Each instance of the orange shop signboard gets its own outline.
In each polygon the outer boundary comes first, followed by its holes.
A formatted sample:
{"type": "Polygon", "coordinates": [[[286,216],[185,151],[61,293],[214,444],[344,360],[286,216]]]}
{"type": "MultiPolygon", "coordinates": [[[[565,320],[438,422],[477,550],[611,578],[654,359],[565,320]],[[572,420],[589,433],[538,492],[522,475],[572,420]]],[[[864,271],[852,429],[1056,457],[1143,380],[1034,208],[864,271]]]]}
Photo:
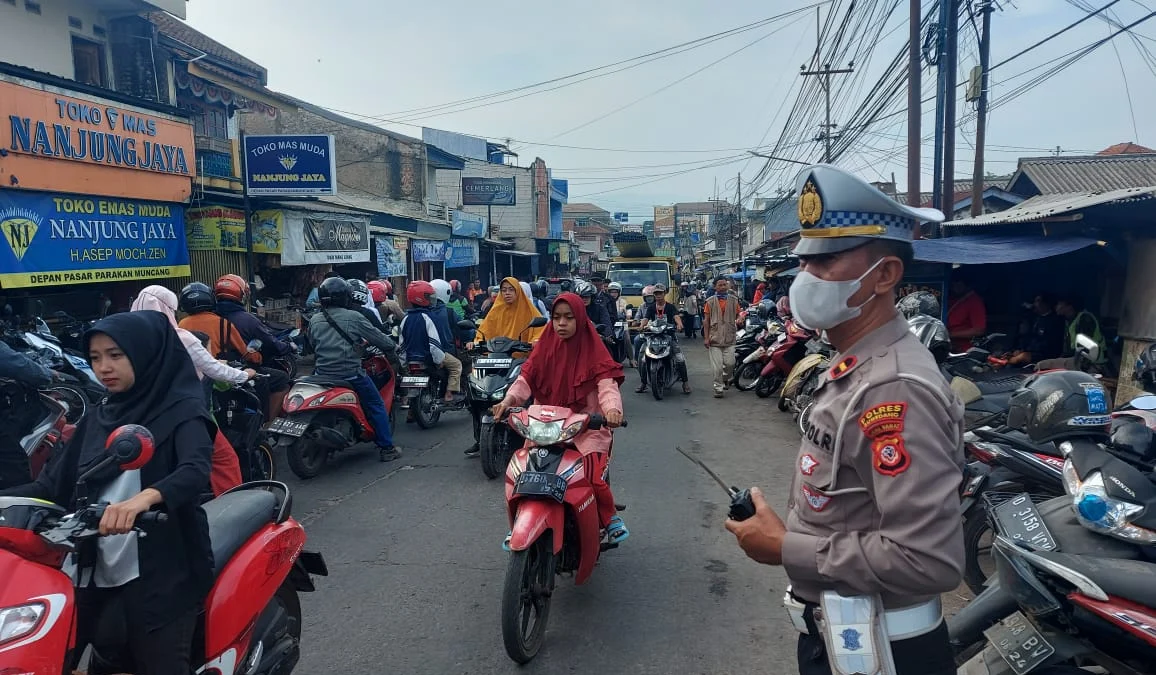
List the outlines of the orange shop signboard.
{"type": "Polygon", "coordinates": [[[26,85],[0,80],[0,185],[6,188],[62,192],[185,203],[191,194],[191,178],[195,173],[195,148],[191,124],[177,118],[87,95],[83,98],[61,94],[29,80],[26,85]]]}

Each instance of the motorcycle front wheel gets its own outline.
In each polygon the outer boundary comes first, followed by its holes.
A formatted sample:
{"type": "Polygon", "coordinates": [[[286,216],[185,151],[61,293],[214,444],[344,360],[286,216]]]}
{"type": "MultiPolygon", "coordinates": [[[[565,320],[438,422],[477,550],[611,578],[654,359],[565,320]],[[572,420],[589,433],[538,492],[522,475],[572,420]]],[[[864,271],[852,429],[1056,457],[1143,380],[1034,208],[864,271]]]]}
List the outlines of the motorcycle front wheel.
{"type": "Polygon", "coordinates": [[[501,458],[505,456],[504,448],[505,442],[505,434],[493,423],[483,423],[480,428],[478,441],[483,472],[488,479],[493,479],[501,475],[505,468],[501,458]]]}
{"type": "Polygon", "coordinates": [[[755,387],[755,392],[758,397],[765,398],[772,396],[775,392],[779,390],[783,383],[783,376],[778,374],[772,374],[764,377],[760,377],[755,387]]]}
{"type": "Polygon", "coordinates": [[[733,380],[733,385],[740,391],[750,391],[756,387],[763,364],[757,361],[740,364],[737,368],[733,380]]]}
{"type": "Polygon", "coordinates": [[[554,585],[555,558],[550,537],[547,533],[540,537],[526,550],[511,552],[504,584],[502,607],[502,629],[504,645],[510,658],[520,664],[528,663],[539,651],[544,641],[554,585]]]}
{"type": "Polygon", "coordinates": [[[651,387],[652,394],[655,400],[662,400],[665,393],[666,383],[663,376],[663,367],[661,362],[652,360],[648,364],[648,377],[651,387]]]}

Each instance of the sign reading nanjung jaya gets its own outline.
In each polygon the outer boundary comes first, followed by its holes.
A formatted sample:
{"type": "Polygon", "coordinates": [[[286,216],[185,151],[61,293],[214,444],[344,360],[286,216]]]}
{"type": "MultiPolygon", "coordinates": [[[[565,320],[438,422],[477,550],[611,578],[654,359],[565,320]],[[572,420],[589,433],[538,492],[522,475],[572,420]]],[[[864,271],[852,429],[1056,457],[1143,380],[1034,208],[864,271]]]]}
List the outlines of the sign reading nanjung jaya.
{"type": "Polygon", "coordinates": [[[333,135],[251,135],[244,138],[246,185],[250,195],[275,196],[319,196],[336,194],[336,163],[333,135]]]}

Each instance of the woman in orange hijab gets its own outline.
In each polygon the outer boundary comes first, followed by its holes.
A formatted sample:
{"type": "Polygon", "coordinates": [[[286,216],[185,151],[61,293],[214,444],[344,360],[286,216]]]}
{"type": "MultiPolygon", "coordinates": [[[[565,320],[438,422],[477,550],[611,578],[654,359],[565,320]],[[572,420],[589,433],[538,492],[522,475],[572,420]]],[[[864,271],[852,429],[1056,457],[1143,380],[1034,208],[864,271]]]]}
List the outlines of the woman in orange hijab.
{"type": "MultiPolygon", "coordinates": [[[[502,336],[515,340],[522,339],[531,343],[536,342],[544,328],[527,328],[532,319],[541,315],[514,277],[505,277],[501,283],[498,297],[478,328],[476,340],[480,341],[502,336]]],[[[474,347],[472,342],[469,347],[474,347]]]]}

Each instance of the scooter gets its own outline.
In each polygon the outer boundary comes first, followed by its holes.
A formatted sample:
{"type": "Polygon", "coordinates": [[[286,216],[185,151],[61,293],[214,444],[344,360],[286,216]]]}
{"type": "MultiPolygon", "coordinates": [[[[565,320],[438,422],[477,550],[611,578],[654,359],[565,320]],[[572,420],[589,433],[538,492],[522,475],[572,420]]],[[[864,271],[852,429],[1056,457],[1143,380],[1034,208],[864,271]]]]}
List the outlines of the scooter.
{"type": "MultiPolygon", "coordinates": [[[[282,416],[273,421],[267,432],[274,448],[284,448],[289,465],[294,474],[303,479],[313,478],[320,473],[332,454],[349,448],[357,443],[374,441],[374,431],[360,404],[358,395],[345,380],[313,375],[300,378],[294,382],[285,399],[282,416]]],[[[392,418],[394,407],[394,392],[397,378],[389,358],[375,347],[367,346],[362,366],[378,388],[387,411],[392,418]]]]}
{"type": "MultiPolygon", "coordinates": [[[[472,415],[480,420],[478,443],[483,471],[487,478],[493,479],[502,474],[508,464],[517,445],[514,432],[508,425],[497,423],[489,412],[490,408],[503,400],[510,387],[517,379],[526,360],[525,356],[514,358],[515,353],[527,354],[533,348],[532,344],[503,336],[499,336],[488,340],[475,351],[477,355],[473,362],[469,380],[468,400],[472,415]]],[[[526,329],[544,326],[547,321],[544,317],[535,317],[526,329]]],[[[476,326],[469,320],[458,321],[458,326],[464,330],[475,330],[476,326]]]]}
{"type": "Polygon", "coordinates": [[[46,390],[52,392],[54,396],[68,404],[68,423],[77,424],[88,411],[89,406],[97,404],[107,395],[107,391],[93,371],[87,360],[63,349],[55,338],[51,338],[38,331],[25,331],[17,336],[24,346],[24,350],[37,355],[38,359],[48,367],[60,373],[64,379],[49,386],[46,390]]]}
{"type": "Polygon", "coordinates": [[[778,323],[770,323],[757,333],[749,333],[740,341],[736,341],[735,354],[735,366],[732,381],[733,386],[740,391],[749,391],[755,388],[763,368],[769,359],[769,354],[779,342],[786,339],[786,334],[778,323]]]}
{"type": "Polygon", "coordinates": [[[45,415],[21,440],[21,446],[27,456],[31,478],[35,480],[47,462],[60,446],[69,441],[76,427],[67,422],[68,405],[47,393],[39,392],[40,406],[45,415]]]}
{"type": "MultiPolygon", "coordinates": [[[[306,539],[302,526],[290,517],[291,496],[283,483],[267,481],[242,485],[205,504],[215,565],[215,582],[204,603],[190,657],[196,673],[273,675],[291,672],[300,656],[301,610],[298,594],[315,590],[311,575],[328,575],[322,555],[302,550],[306,539]]],[[[81,502],[73,513],[43,500],[0,496],[0,577],[10,581],[0,588],[0,615],[4,628],[0,659],[8,673],[65,673],[73,657],[87,646],[75,643],[75,587],[72,578],[61,569],[67,557],[81,545],[98,537],[98,526],[107,504],[81,502]]],[[[78,479],[77,494],[83,496],[85,483],[93,474],[118,464],[122,472],[142,468],[153,456],[153,438],[143,426],[127,425],[109,435],[106,457],[78,479]]],[[[134,672],[134,664],[120,662],[124,645],[123,622],[100,621],[89,665],[90,672],[134,672]]],[[[151,527],[164,527],[168,516],[162,511],[149,511],[138,516],[136,523],[143,537],[151,527]]]]}
{"type": "Polygon", "coordinates": [[[662,400],[672,387],[677,378],[674,360],[675,325],[661,318],[649,322],[642,332],[643,340],[640,361],[638,365],[641,376],[649,386],[655,400],[662,400]]]}
{"type": "Polygon", "coordinates": [[[792,319],[787,319],[785,329],[773,346],[768,349],[769,354],[754,386],[754,391],[759,398],[767,398],[779,391],[796,363],[806,355],[806,344],[814,335],[792,319]]]}
{"type": "Polygon", "coordinates": [[[564,407],[533,405],[528,408],[510,408],[506,423],[527,441],[523,447],[516,451],[506,471],[505,494],[511,531],[507,545],[510,555],[504,584],[502,606],[502,633],[507,655],[517,663],[524,664],[533,659],[543,644],[557,574],[572,573],[578,586],[588,581],[602,552],[619,546],[603,541],[591,480],[585,473],[583,457],[572,440],[584,431],[601,429],[606,423],[602,416],[575,413],[564,407]]]}
{"type": "Polygon", "coordinates": [[[794,412],[800,432],[805,434],[805,430],[813,400],[813,394],[835,351],[833,347],[817,338],[813,338],[806,343],[806,355],[795,364],[788,375],[779,398],[778,407],[781,412],[794,412]]]}
{"type": "MultiPolygon", "coordinates": [[[[218,382],[214,383],[213,400],[213,413],[218,426],[238,455],[243,481],[248,482],[258,480],[271,480],[276,472],[270,439],[263,429],[265,421],[262,403],[252,380],[237,384],[218,382]]],[[[234,366],[244,368],[243,363],[234,366]]],[[[257,374],[258,378],[267,376],[257,374]]]]}

